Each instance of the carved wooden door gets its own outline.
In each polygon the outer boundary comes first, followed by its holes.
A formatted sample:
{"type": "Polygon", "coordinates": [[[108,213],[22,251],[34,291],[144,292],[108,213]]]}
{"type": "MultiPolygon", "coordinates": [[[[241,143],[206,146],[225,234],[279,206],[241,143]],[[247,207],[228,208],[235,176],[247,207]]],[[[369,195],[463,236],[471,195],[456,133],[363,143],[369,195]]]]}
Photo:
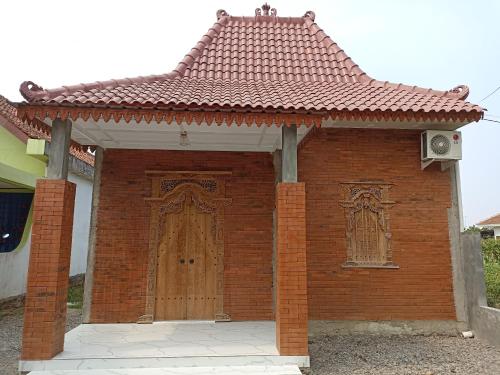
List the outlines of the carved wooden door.
{"type": "Polygon", "coordinates": [[[188,194],[178,212],[167,213],[162,221],[162,225],[158,247],[157,258],[157,280],[156,289],[155,320],[210,319],[215,319],[216,284],[217,254],[215,242],[214,223],[213,215],[209,212],[204,211],[203,206],[194,195],[188,194]]]}
{"type": "Polygon", "coordinates": [[[215,244],[213,214],[205,212],[192,201],[189,205],[189,222],[186,251],[188,256],[187,275],[187,319],[215,319],[216,284],[217,254],[215,244]]]}
{"type": "Polygon", "coordinates": [[[158,320],[167,320],[186,319],[186,282],[187,276],[185,268],[187,229],[188,224],[184,207],[179,212],[167,213],[162,221],[161,236],[159,243],[157,255],[157,281],[155,311],[155,318],[158,320]]]}

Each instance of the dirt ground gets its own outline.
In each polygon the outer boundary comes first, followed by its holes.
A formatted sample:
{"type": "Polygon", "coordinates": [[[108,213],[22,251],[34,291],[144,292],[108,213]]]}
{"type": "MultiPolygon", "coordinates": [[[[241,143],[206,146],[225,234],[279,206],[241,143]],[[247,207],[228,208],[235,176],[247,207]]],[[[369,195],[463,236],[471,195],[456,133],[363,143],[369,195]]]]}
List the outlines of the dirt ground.
{"type": "MultiPolygon", "coordinates": [[[[3,309],[0,312],[0,375],[18,375],[18,361],[20,352],[23,321],[23,307],[15,307],[17,308],[3,309]]],[[[68,331],[81,324],[81,309],[68,309],[67,322],[66,330],[68,331]]]]}
{"type": "Polygon", "coordinates": [[[325,336],[312,339],[310,343],[311,368],[303,371],[305,374],[318,375],[339,375],[343,374],[362,375],[368,374],[399,375],[434,375],[449,374],[472,375],[500,375],[500,351],[475,339],[464,339],[460,337],[443,336],[375,335],[346,335],[344,336],[325,336]]]}

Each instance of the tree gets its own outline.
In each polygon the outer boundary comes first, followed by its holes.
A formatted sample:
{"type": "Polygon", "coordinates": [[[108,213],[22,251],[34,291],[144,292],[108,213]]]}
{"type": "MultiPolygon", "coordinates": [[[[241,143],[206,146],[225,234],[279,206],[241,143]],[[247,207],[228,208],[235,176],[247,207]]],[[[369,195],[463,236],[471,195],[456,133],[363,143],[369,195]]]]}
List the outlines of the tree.
{"type": "Polygon", "coordinates": [[[472,226],[467,227],[464,231],[466,233],[480,233],[481,231],[482,230],[478,227],[474,225],[472,226]]]}

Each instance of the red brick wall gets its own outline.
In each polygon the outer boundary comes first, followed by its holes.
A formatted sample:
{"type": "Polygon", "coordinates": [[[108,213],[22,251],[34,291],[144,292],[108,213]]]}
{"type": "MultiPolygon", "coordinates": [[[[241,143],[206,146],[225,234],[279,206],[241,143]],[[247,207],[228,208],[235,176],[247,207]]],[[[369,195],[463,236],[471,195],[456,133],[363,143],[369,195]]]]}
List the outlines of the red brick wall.
{"type": "Polygon", "coordinates": [[[277,274],[276,311],[276,341],[278,349],[281,355],[308,355],[308,329],[307,280],[306,247],[305,188],[304,183],[279,183],[277,187],[276,195],[277,229],[277,265],[276,270],[277,274]]]}
{"type": "Polygon", "coordinates": [[[447,209],[451,204],[449,171],[442,172],[438,163],[421,172],[419,131],[391,130],[321,129],[307,139],[299,151],[299,181],[306,182],[308,291],[310,319],[394,320],[455,319],[447,213],[447,209]],[[390,212],[392,235],[393,260],[401,269],[344,269],[340,267],[346,258],[345,221],[343,209],[339,206],[340,194],[339,183],[360,180],[381,180],[395,185],[390,189],[390,199],[396,201],[390,212]]]}
{"type": "Polygon", "coordinates": [[[151,182],[145,175],[145,170],[228,170],[233,172],[226,184],[226,196],[232,198],[232,203],[225,211],[225,289],[224,298],[225,310],[235,320],[272,319],[272,258],[273,236],[272,231],[274,200],[274,175],[271,155],[267,153],[248,153],[124,150],[107,150],[104,155],[96,248],[96,257],[91,322],[135,322],[144,312],[149,235],[149,208],[143,199],[150,195],[151,182]]]}
{"type": "Polygon", "coordinates": [[[63,350],[66,318],[67,295],[69,274],[74,204],[76,185],[64,180],[41,179],[37,181],[34,199],[33,218],[30,255],[24,318],[23,342],[21,358],[25,360],[38,360],[49,359],[63,350]]]}

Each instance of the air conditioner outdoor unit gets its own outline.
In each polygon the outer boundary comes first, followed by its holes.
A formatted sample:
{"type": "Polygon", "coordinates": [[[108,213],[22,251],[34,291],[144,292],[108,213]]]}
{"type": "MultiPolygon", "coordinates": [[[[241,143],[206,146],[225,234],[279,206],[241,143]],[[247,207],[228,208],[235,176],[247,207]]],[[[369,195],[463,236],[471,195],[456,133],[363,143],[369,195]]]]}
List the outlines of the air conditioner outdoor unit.
{"type": "Polygon", "coordinates": [[[457,131],[426,130],[421,135],[421,159],[423,162],[428,161],[440,161],[461,160],[462,156],[462,139],[461,132],[457,131]]]}

